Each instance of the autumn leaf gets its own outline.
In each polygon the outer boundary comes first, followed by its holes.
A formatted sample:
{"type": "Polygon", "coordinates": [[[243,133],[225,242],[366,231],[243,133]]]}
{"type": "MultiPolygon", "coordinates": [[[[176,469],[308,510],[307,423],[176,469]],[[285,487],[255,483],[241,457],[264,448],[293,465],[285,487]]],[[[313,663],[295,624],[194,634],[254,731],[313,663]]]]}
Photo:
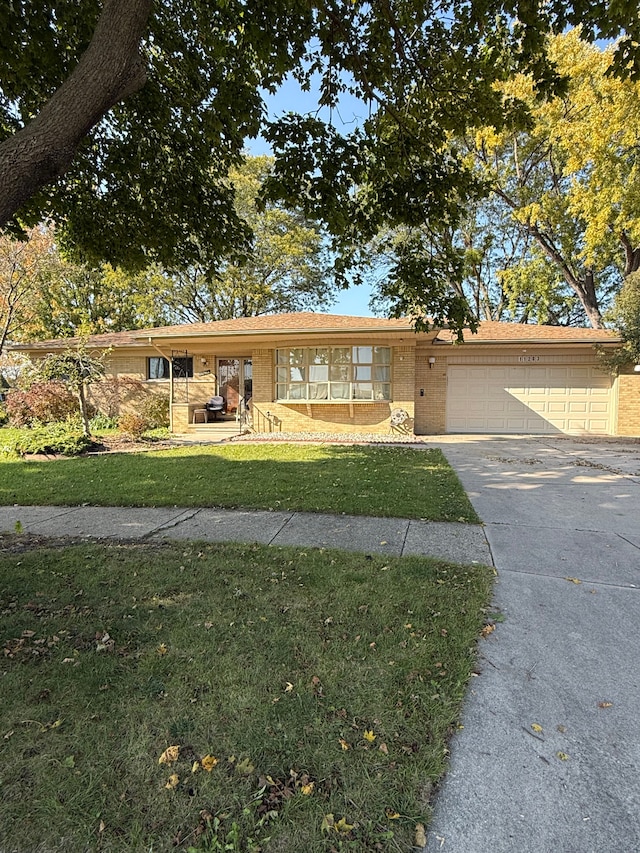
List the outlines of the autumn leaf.
{"type": "Polygon", "coordinates": [[[334,815],[331,813],[325,815],[321,824],[321,831],[327,833],[331,831],[335,826],[334,815]]]}
{"type": "Polygon", "coordinates": [[[201,759],[201,765],[203,769],[210,773],[213,769],[218,763],[218,759],[208,754],[201,759]]]}
{"type": "Polygon", "coordinates": [[[535,732],[540,733],[543,731],[543,727],[536,723],[532,723],[531,725],[531,729],[535,732]]]}
{"type": "Polygon", "coordinates": [[[191,770],[192,774],[195,774],[201,767],[201,765],[199,761],[195,761],[192,765],[192,769],[191,770]]]}
{"type": "Polygon", "coordinates": [[[158,646],[156,650],[158,655],[160,656],[164,656],[168,653],[168,649],[165,643],[163,643],[158,646]]]}
{"type": "Polygon", "coordinates": [[[172,790],[178,786],[179,782],[179,778],[177,774],[172,774],[169,778],[168,782],[166,783],[165,788],[172,790]]]}
{"type": "Polygon", "coordinates": [[[569,759],[569,755],[563,752],[560,751],[556,753],[556,754],[559,760],[564,761],[570,760],[569,759]]]}
{"type": "Polygon", "coordinates": [[[391,808],[386,808],[385,810],[385,814],[387,818],[391,820],[395,820],[400,818],[400,814],[395,810],[391,808]]]}
{"type": "Polygon", "coordinates": [[[579,579],[575,577],[565,577],[565,580],[574,584],[578,585],[582,583],[583,582],[579,579]]]}
{"type": "Polygon", "coordinates": [[[484,638],[488,637],[489,635],[495,631],[495,625],[493,624],[486,624],[481,631],[481,636],[484,638]]]}
{"type": "Polygon", "coordinates": [[[286,686],[284,692],[287,693],[291,693],[294,689],[294,685],[290,682],[286,682],[286,686]]]}
{"type": "Polygon", "coordinates": [[[415,830],[415,846],[420,848],[424,848],[427,843],[427,839],[424,825],[421,823],[417,823],[415,830]]]}
{"type": "Polygon", "coordinates": [[[312,794],[314,790],[315,784],[313,781],[306,784],[301,787],[301,791],[303,795],[308,796],[312,794]]]}
{"type": "Polygon", "coordinates": [[[598,707],[602,709],[607,708],[613,707],[613,703],[608,701],[598,702],[598,707]]]}
{"type": "Polygon", "coordinates": [[[379,746],[378,749],[386,755],[388,755],[388,748],[386,743],[382,742],[379,746]]]}
{"type": "Polygon", "coordinates": [[[178,758],[179,750],[180,749],[179,745],[174,745],[169,747],[163,752],[158,761],[159,764],[167,764],[175,762],[178,758]]]}
{"type": "Polygon", "coordinates": [[[350,832],[355,826],[348,824],[345,818],[343,817],[335,824],[335,828],[337,832],[346,834],[350,832]]]}
{"type": "Polygon", "coordinates": [[[365,731],[363,735],[364,740],[371,744],[376,740],[376,736],[373,731],[374,730],[365,730],[365,731]]]}
{"type": "Polygon", "coordinates": [[[346,751],[350,749],[350,745],[345,739],[341,738],[339,740],[341,747],[344,751],[346,751]]]}

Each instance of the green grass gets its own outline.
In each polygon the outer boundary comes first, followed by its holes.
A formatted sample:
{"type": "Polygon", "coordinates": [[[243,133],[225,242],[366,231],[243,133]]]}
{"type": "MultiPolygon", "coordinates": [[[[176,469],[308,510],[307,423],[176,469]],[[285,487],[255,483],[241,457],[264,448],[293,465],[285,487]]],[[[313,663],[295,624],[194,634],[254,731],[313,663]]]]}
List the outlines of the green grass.
{"type": "Polygon", "coordinates": [[[410,851],[417,825],[429,821],[429,790],[445,769],[448,736],[455,725],[490,593],[492,571],[482,566],[462,567],[422,558],[391,559],[339,552],[230,545],[69,544],[0,536],[0,636],[3,646],[0,713],[0,850],[105,851],[233,850],[248,853],[329,853],[333,851],[410,851]],[[176,761],[158,763],[167,748],[175,746],[176,761]],[[206,755],[218,760],[208,773],[201,764],[206,755]]]}
{"type": "Polygon", "coordinates": [[[245,507],[477,522],[478,518],[453,471],[439,449],[417,450],[411,448],[247,443],[66,459],[33,461],[10,458],[0,459],[0,505],[72,505],[83,504],[125,506],[204,506],[245,507]]]}

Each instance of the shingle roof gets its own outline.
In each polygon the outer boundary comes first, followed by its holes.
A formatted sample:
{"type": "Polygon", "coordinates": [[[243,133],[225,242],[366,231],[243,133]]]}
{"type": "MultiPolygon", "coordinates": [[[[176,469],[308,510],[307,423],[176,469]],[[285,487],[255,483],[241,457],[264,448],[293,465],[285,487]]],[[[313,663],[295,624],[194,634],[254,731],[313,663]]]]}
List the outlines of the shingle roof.
{"type": "MultiPolygon", "coordinates": [[[[304,312],[297,312],[217,321],[150,328],[139,330],[99,334],[89,337],[87,343],[96,348],[148,346],[149,337],[155,340],[175,338],[239,335],[317,332],[356,331],[412,331],[412,324],[409,318],[390,319],[304,312]]],[[[465,331],[465,343],[516,343],[520,341],[547,343],[614,343],[619,340],[615,333],[606,330],[493,322],[481,322],[477,334],[465,331]]],[[[75,346],[80,342],[80,338],[65,338],[13,345],[11,349],[33,351],[47,351],[75,346]]],[[[451,344],[456,336],[447,330],[440,330],[431,340],[437,344],[451,344]]],[[[435,332],[425,333],[431,337],[435,332]]]]}
{"type": "MultiPolygon", "coordinates": [[[[531,325],[515,323],[487,322],[480,322],[477,333],[473,334],[467,329],[464,334],[464,343],[514,343],[521,342],[560,343],[614,343],[619,341],[619,335],[609,330],[574,327],[564,327],[545,325],[531,325]]],[[[444,343],[449,344],[456,340],[456,335],[448,330],[440,330],[433,340],[435,344],[444,343]]]]}

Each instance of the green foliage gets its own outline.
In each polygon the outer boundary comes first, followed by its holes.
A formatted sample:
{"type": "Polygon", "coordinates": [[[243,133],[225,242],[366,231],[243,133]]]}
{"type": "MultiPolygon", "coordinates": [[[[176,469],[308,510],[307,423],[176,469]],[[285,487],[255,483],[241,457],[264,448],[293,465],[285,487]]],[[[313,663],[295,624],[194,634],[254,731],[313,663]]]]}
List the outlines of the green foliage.
{"type": "Polygon", "coordinates": [[[5,405],[8,418],[11,424],[16,427],[30,426],[35,422],[42,424],[65,420],[77,411],[77,400],[69,391],[65,384],[59,380],[32,382],[26,390],[14,389],[7,392],[5,405]]]}
{"type": "Polygon", "coordinates": [[[168,395],[158,394],[153,394],[145,398],[142,406],[142,410],[141,414],[148,424],[148,429],[168,428],[170,419],[170,403],[168,395]]]}
{"type": "Polygon", "coordinates": [[[608,318],[619,333],[622,340],[622,345],[614,351],[600,349],[599,356],[602,363],[613,372],[617,373],[621,369],[634,365],[640,364],[640,272],[634,272],[627,277],[622,287],[616,296],[608,318]]]}
{"type": "MultiPolygon", "coordinates": [[[[211,277],[222,259],[243,260],[250,250],[251,234],[238,212],[227,174],[239,164],[245,140],[259,134],[264,116],[263,91],[272,91],[292,72],[306,90],[319,80],[319,113],[316,117],[287,115],[271,126],[267,134],[277,153],[276,171],[267,196],[301,208],[306,219],[323,221],[332,235],[339,281],[348,282],[354,266],[367,273],[368,242],[386,231],[417,229],[391,263],[387,293],[396,313],[406,310],[422,321],[430,312],[439,320],[450,312],[454,329],[473,317],[457,296],[449,275],[460,275],[460,252],[438,240],[443,230],[457,227],[467,203],[477,197],[478,180],[450,142],[451,134],[466,134],[481,126],[522,127],[527,113],[519,99],[506,95],[500,86],[516,72],[531,74],[536,94],[560,89],[559,76],[544,54],[547,35],[582,21],[589,39],[622,37],[610,68],[637,77],[639,28],[635,5],[574,0],[572,4],[496,0],[365,2],[308,3],[297,0],[169,1],[152,4],[139,49],[147,77],[114,82],[115,107],[75,100],[82,113],[72,166],[51,167],[44,180],[51,181],[21,206],[13,230],[51,216],[62,224],[65,244],[83,258],[141,269],[156,261],[169,271],[199,269],[211,277]],[[366,118],[355,130],[337,131],[335,119],[343,92],[359,97],[366,118]]],[[[0,51],[0,139],[7,139],[46,105],[70,74],[92,37],[101,8],[94,0],[57,3],[29,0],[0,7],[0,30],[5,48],[0,51]]],[[[21,155],[26,161],[32,149],[24,144],[21,155]]],[[[56,153],[55,136],[46,149],[56,153]]]]}
{"type": "Polygon", "coordinates": [[[51,380],[58,380],[64,383],[77,397],[84,432],[86,436],[90,436],[89,418],[90,414],[87,396],[87,388],[91,383],[101,379],[104,375],[104,361],[108,354],[106,350],[96,357],[89,352],[81,340],[75,349],[68,349],[62,352],[48,354],[38,366],[39,375],[44,379],[51,380]]]}
{"type": "Polygon", "coordinates": [[[588,322],[599,327],[610,296],[640,263],[640,198],[636,189],[639,177],[634,126],[640,114],[640,83],[612,76],[614,50],[591,46],[581,39],[579,29],[549,39],[549,55],[567,81],[566,91],[548,100],[539,99],[534,78],[518,74],[502,85],[504,96],[525,103],[530,115],[529,127],[488,127],[465,140],[476,175],[491,188],[492,198],[473,211],[476,231],[483,235],[464,250],[482,245],[482,258],[495,258],[497,245],[512,244],[493,267],[494,281],[483,279],[482,287],[498,289],[496,302],[508,302],[511,316],[541,322],[588,322]]]}
{"type": "Polygon", "coordinates": [[[91,439],[85,435],[78,419],[62,422],[57,422],[20,431],[20,433],[3,446],[4,451],[22,456],[34,454],[61,454],[67,456],[76,456],[87,450],[91,445],[91,439]]]}

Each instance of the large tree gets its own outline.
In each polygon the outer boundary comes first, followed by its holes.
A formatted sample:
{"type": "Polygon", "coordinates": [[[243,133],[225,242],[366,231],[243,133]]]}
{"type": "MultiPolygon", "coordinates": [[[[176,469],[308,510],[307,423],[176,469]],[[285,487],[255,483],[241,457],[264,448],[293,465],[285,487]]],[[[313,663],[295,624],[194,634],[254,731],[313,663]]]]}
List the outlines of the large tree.
{"type": "MultiPolygon", "coordinates": [[[[0,135],[0,223],[34,223],[44,212],[64,220],[68,242],[97,258],[142,265],[153,259],[169,266],[216,262],[221,254],[244,249],[249,234],[234,212],[233,194],[223,179],[240,155],[245,138],[258,132],[263,109],[260,88],[273,89],[292,68],[307,85],[312,74],[320,71],[322,104],[338,105],[341,88],[350,88],[371,107],[370,117],[353,134],[343,135],[314,118],[291,117],[270,133],[282,159],[273,187],[274,195],[304,201],[307,216],[323,219],[334,234],[343,267],[358,257],[357,247],[382,228],[426,222],[426,235],[455,223],[476,185],[448,142],[448,132],[517,118],[518,110],[505,103],[496,85],[516,70],[529,70],[544,87],[555,79],[542,54],[548,28],[583,19],[590,36],[616,37],[626,26],[629,37],[621,44],[621,63],[635,61],[640,25],[632,5],[575,0],[572,5],[524,0],[429,0],[354,0],[154,0],[15,1],[0,4],[0,135]]],[[[463,323],[468,312],[442,282],[455,258],[436,262],[429,240],[411,240],[397,251],[397,262],[390,275],[400,308],[420,316],[427,310],[463,323]]]]}
{"type": "Polygon", "coordinates": [[[214,270],[195,264],[165,275],[164,282],[157,280],[154,295],[156,310],[168,323],[201,322],[262,314],[327,308],[335,297],[336,289],[332,278],[325,237],[316,224],[307,220],[298,212],[276,204],[257,205],[260,190],[273,166],[273,158],[265,156],[255,157],[248,156],[241,165],[231,170],[228,179],[234,190],[236,212],[252,231],[252,241],[242,262],[223,260],[214,270]]]}
{"type": "Polygon", "coordinates": [[[578,29],[550,39],[549,55],[568,82],[565,93],[544,102],[537,99],[532,78],[518,75],[504,85],[505,94],[529,105],[530,126],[520,130],[486,128],[469,139],[469,147],[480,178],[490,186],[492,201],[480,207],[476,220],[485,234],[496,235],[496,218],[485,215],[493,209],[500,210],[499,232],[516,230],[520,238],[519,251],[498,273],[499,283],[513,303],[519,301],[553,315],[553,304],[577,302],[593,327],[600,327],[610,294],[620,287],[624,278],[640,268],[640,198],[637,191],[640,169],[637,155],[640,114],[640,82],[613,77],[613,49],[601,50],[582,41],[578,29]]]}

